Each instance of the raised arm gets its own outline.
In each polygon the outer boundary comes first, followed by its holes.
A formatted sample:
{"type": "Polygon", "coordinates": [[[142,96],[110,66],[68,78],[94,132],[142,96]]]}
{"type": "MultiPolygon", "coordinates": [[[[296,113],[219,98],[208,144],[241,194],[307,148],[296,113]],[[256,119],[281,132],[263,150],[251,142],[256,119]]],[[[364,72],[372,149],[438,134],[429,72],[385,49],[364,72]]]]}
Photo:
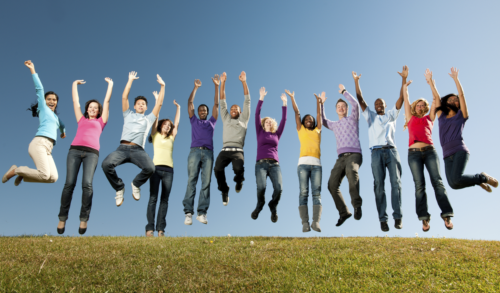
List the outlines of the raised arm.
{"type": "Polygon", "coordinates": [[[175,126],[172,132],[173,137],[175,138],[177,134],[179,125],[181,112],[180,111],[180,105],[177,103],[176,102],[174,98],[173,102],[177,109],[176,108],[176,113],[174,121],[174,126],[175,126]]]}
{"type": "Polygon", "coordinates": [[[83,84],[87,83],[83,80],[77,80],[73,82],[72,89],[72,94],[74,110],[77,123],[78,123],[83,116],[81,109],[80,102],[79,104],[78,86],[79,84],[83,84]]]}
{"type": "Polygon", "coordinates": [[[278,138],[281,138],[281,136],[284,130],[286,124],[287,116],[287,98],[284,92],[283,94],[282,92],[281,99],[283,101],[282,114],[282,118],[278,127],[277,132],[278,138]]]}
{"type": "Polygon", "coordinates": [[[105,98],[103,104],[103,112],[101,115],[102,119],[104,123],[107,123],[109,116],[109,109],[111,94],[112,96],[113,83],[112,79],[108,77],[106,77],[105,80],[108,84],[108,86],[105,98]]]}
{"type": "Polygon", "coordinates": [[[137,77],[137,72],[133,71],[129,73],[129,76],[128,81],[126,85],[126,86],[122,95],[122,111],[124,112],[128,110],[129,108],[129,104],[128,97],[132,84],[134,80],[139,79],[139,77],[137,77]]]}
{"type": "Polygon", "coordinates": [[[221,117],[223,121],[227,121],[230,120],[230,116],[227,110],[227,104],[225,92],[225,84],[227,77],[226,73],[224,71],[223,74],[221,76],[221,89],[220,95],[221,93],[220,100],[220,111],[221,117]]]}
{"type": "Polygon", "coordinates": [[[44,90],[40,80],[37,74],[36,73],[34,63],[30,62],[32,61],[30,60],[24,62],[25,66],[29,68],[35,85],[35,88],[37,96],[37,102],[40,104],[46,104],[44,94],[44,90]]]}
{"type": "Polygon", "coordinates": [[[438,118],[440,116],[442,111],[437,111],[436,113],[436,108],[437,108],[441,106],[441,101],[440,96],[437,89],[435,81],[433,78],[432,73],[433,72],[428,69],[426,69],[426,71],[424,75],[427,83],[428,83],[431,89],[433,97],[433,101],[431,105],[431,109],[429,114],[429,118],[433,121],[434,121],[437,114],[438,118]]]}
{"type": "MultiPolygon", "coordinates": [[[[152,137],[155,133],[156,135],[157,130],[157,126],[158,126],[159,119],[156,119],[152,127],[151,128],[151,135],[152,137]]],[[[155,105],[159,97],[159,95],[157,91],[154,91],[153,93],[155,100],[155,105]]]]}
{"type": "Polygon", "coordinates": [[[405,119],[406,121],[405,126],[406,128],[406,125],[410,120],[412,116],[411,111],[411,106],[409,98],[408,85],[410,85],[412,81],[409,81],[403,85],[402,89],[404,100],[405,119]]]}
{"type": "Polygon", "coordinates": [[[462,112],[464,118],[466,119],[469,117],[467,105],[464,94],[462,86],[458,78],[459,70],[456,68],[454,68],[452,66],[451,70],[450,77],[452,77],[455,82],[458,92],[459,100],[460,104],[460,108],[462,112]]]}
{"type": "Polygon", "coordinates": [[[157,80],[161,87],[158,99],[156,101],[155,107],[154,107],[152,112],[157,118],[158,120],[159,116],[159,113],[163,103],[165,91],[165,84],[161,77],[157,73],[157,80]]]}
{"type": "Polygon", "coordinates": [[[189,118],[191,118],[195,115],[194,106],[194,100],[197,90],[202,84],[200,80],[198,79],[197,78],[194,82],[194,87],[189,97],[188,102],[188,110],[189,118]]]}
{"type": "Polygon", "coordinates": [[[218,118],[219,99],[219,91],[220,79],[218,74],[216,74],[212,79],[214,83],[215,87],[214,105],[212,111],[212,115],[216,121],[218,118]]]}
{"type": "Polygon", "coordinates": [[[255,126],[257,135],[263,131],[261,124],[261,117],[260,115],[263,102],[264,98],[267,94],[267,92],[265,89],[265,87],[261,87],[260,91],[259,92],[260,95],[259,102],[258,102],[255,114],[255,126]]]}
{"type": "Polygon", "coordinates": [[[405,65],[403,68],[402,72],[398,72],[398,73],[402,78],[402,84],[399,98],[396,103],[396,108],[397,110],[401,109],[402,105],[404,101],[403,92],[403,88],[406,83],[407,83],[407,79],[409,71],[407,66],[405,65]]]}
{"type": "Polygon", "coordinates": [[[359,120],[359,105],[358,103],[350,93],[342,86],[343,89],[338,91],[346,98],[346,99],[351,105],[351,111],[348,117],[349,118],[359,120]]]}
{"type": "Polygon", "coordinates": [[[316,119],[317,123],[317,129],[322,129],[323,121],[323,119],[321,111],[321,104],[327,99],[326,94],[325,92],[322,92],[320,97],[319,97],[315,95],[316,99],[317,109],[317,115],[316,119]]]}
{"type": "Polygon", "coordinates": [[[295,113],[296,128],[298,132],[299,131],[301,127],[301,119],[300,112],[295,100],[294,96],[294,92],[290,93],[291,92],[285,89],[286,94],[291,98],[293,109],[295,113]]]}
{"type": "Polygon", "coordinates": [[[250,118],[250,106],[251,104],[249,92],[246,79],[246,75],[245,71],[242,71],[242,72],[239,77],[239,78],[242,83],[244,91],[245,98],[244,101],[243,109],[241,115],[241,120],[245,122],[247,124],[250,118]]]}
{"type": "Polygon", "coordinates": [[[319,100],[320,104],[321,120],[322,124],[320,125],[324,125],[327,128],[333,131],[333,126],[335,122],[328,120],[326,117],[324,106],[324,102],[325,103],[327,99],[326,95],[324,95],[323,92],[322,95],[318,96],[315,94],[314,94],[317,100],[319,100]]]}
{"type": "Polygon", "coordinates": [[[361,88],[360,90],[359,80],[361,76],[361,74],[357,75],[357,73],[353,71],[352,74],[353,78],[355,82],[356,94],[359,104],[363,112],[364,112],[367,107],[367,105],[363,98],[361,88]]]}

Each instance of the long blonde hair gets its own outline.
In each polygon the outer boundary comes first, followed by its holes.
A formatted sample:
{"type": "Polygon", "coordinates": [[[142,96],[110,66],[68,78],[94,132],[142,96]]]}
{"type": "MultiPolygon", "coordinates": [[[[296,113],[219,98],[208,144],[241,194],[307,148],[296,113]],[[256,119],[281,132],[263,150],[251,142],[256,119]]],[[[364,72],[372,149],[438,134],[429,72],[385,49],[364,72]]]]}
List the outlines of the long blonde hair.
{"type": "Polygon", "coordinates": [[[267,119],[270,119],[272,123],[271,133],[275,133],[277,131],[278,125],[275,119],[269,117],[265,117],[261,119],[261,125],[264,130],[265,130],[265,123],[267,119]]]}
{"type": "MultiPolygon", "coordinates": [[[[427,100],[423,98],[420,98],[416,100],[411,104],[411,115],[417,117],[421,118],[416,111],[416,107],[418,103],[423,101],[425,104],[424,113],[423,115],[427,114],[429,110],[429,104],[427,100]]],[[[405,131],[408,125],[408,122],[410,121],[406,121],[404,126],[403,131],[405,131]]]]}

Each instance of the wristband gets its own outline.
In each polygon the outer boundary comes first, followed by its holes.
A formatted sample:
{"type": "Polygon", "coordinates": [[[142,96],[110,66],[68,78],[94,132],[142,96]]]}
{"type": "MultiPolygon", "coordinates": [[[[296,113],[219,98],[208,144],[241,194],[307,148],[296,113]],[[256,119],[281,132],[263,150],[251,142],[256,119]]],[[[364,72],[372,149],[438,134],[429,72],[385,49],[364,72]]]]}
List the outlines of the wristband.
{"type": "Polygon", "coordinates": [[[344,88],[341,93],[342,94],[347,90],[344,88]]]}

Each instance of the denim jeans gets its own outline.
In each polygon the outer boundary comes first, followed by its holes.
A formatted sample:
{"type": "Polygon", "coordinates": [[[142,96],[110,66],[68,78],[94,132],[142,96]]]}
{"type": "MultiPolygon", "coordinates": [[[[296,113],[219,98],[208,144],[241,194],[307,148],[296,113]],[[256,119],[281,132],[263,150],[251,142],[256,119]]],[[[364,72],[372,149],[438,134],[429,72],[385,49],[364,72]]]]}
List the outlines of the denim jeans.
{"type": "Polygon", "coordinates": [[[451,156],[444,158],[446,175],[449,186],[453,189],[462,189],[467,187],[471,187],[479,184],[487,182],[487,178],[483,174],[469,175],[465,175],[464,173],[469,157],[469,153],[463,151],[459,151],[451,156]]]}
{"type": "Polygon", "coordinates": [[[349,188],[349,193],[351,197],[351,203],[354,208],[358,208],[362,206],[362,199],[360,196],[359,173],[358,175],[359,169],[362,164],[362,153],[355,153],[343,156],[338,158],[332,170],[328,183],[328,188],[330,192],[341,217],[347,217],[350,213],[340,190],[341,183],[345,177],[347,177],[349,188]]]}
{"type": "Polygon", "coordinates": [[[393,211],[393,219],[402,219],[402,215],[401,180],[402,170],[398,152],[396,148],[391,148],[389,149],[373,149],[371,155],[371,165],[374,178],[374,190],[376,199],[376,203],[380,222],[387,222],[388,218],[386,211],[387,204],[386,199],[385,186],[386,168],[389,170],[389,174],[391,186],[391,200],[393,211]]]}
{"type": "Polygon", "coordinates": [[[213,151],[209,150],[194,148],[192,148],[188,157],[188,181],[186,193],[183,202],[184,208],[184,212],[194,214],[194,199],[196,192],[196,185],[198,181],[198,176],[201,169],[201,181],[202,181],[197,210],[198,215],[206,215],[208,209],[210,204],[210,187],[213,162],[213,151]]]}
{"type": "Polygon", "coordinates": [[[275,213],[278,204],[281,196],[282,190],[282,179],[280,166],[278,162],[270,163],[266,161],[262,162],[257,162],[255,166],[255,172],[257,187],[257,204],[256,209],[261,211],[265,203],[265,194],[267,182],[267,177],[269,176],[273,185],[273,193],[272,198],[268,205],[272,213],[275,213]]]}
{"type": "Polygon", "coordinates": [[[158,215],[156,223],[156,231],[165,231],[166,225],[166,218],[168,207],[168,202],[173,180],[174,173],[156,169],[154,174],[150,179],[150,197],[147,210],[147,217],[148,223],[146,226],[146,231],[155,231],[155,224],[154,226],[156,207],[158,198],[160,182],[162,186],[162,190],[159,209],[158,210],[158,215]]]}
{"type": "Polygon", "coordinates": [[[116,167],[125,163],[132,163],[139,167],[142,171],[134,178],[133,182],[134,186],[139,187],[143,185],[153,174],[155,171],[155,165],[149,156],[140,145],[126,145],[122,144],[113,152],[106,157],[102,164],[102,168],[108,180],[114,189],[117,191],[121,190],[125,188],[123,181],[119,178],[115,170],[116,167]]]}
{"type": "Polygon", "coordinates": [[[68,219],[68,215],[72,199],[73,193],[76,183],[80,167],[83,163],[82,190],[82,204],[80,214],[80,221],[84,222],[88,221],[92,205],[93,191],[93,178],[98,162],[98,155],[94,153],[74,149],[70,149],[67,156],[67,171],[66,180],[61,197],[61,203],[59,217],[59,221],[65,221],[68,219]]]}
{"type": "Polygon", "coordinates": [[[221,151],[219,154],[215,163],[214,171],[217,181],[218,185],[218,189],[223,192],[228,192],[229,188],[226,181],[225,168],[232,162],[233,170],[235,175],[233,180],[237,183],[245,181],[244,174],[244,153],[237,151],[221,151]]]}
{"type": "Polygon", "coordinates": [[[309,188],[309,180],[311,185],[313,205],[321,205],[321,195],[322,173],[322,166],[315,165],[311,165],[301,164],[303,165],[298,165],[297,170],[299,181],[300,194],[299,195],[299,206],[303,205],[307,206],[308,202],[309,188]]]}
{"type": "Polygon", "coordinates": [[[415,182],[416,210],[419,220],[430,220],[430,214],[428,213],[427,196],[425,189],[424,165],[427,170],[433,187],[438,204],[441,210],[441,217],[453,216],[453,210],[449,201],[440,173],[440,167],[438,155],[435,149],[431,149],[423,152],[417,151],[408,151],[408,163],[413,176],[414,184],[415,182]]]}

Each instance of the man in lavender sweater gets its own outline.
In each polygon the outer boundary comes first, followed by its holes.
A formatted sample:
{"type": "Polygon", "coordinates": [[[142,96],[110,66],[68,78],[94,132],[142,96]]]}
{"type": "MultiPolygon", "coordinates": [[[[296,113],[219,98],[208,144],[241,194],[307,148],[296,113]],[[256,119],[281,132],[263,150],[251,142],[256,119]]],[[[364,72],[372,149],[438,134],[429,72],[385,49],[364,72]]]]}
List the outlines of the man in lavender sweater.
{"type": "Polygon", "coordinates": [[[340,92],[352,106],[351,113],[347,117],[348,105],[344,99],[339,99],[336,104],[336,111],[339,117],[339,121],[331,121],[326,118],[324,107],[324,103],[326,99],[323,94],[321,98],[321,108],[323,125],[334,132],[336,138],[338,158],[332,170],[328,183],[328,188],[333,198],[340,217],[336,226],[340,226],[346,220],[352,216],[344,200],[339,187],[344,177],[347,176],[351,198],[351,202],[354,208],[354,218],[359,221],[362,216],[362,199],[360,196],[360,189],[358,172],[362,162],[362,156],[359,138],[359,105],[355,99],[346,90],[344,86],[339,84],[340,92]]]}

